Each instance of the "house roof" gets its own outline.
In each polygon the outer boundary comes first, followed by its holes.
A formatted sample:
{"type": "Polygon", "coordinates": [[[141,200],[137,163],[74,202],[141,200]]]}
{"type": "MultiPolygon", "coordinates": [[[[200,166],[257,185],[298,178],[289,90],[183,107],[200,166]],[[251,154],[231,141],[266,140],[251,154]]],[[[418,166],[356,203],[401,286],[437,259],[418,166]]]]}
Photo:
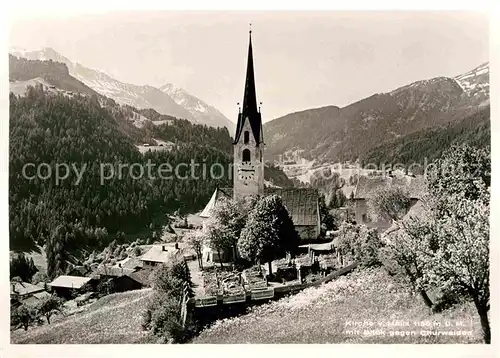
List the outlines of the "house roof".
{"type": "Polygon", "coordinates": [[[128,257],[124,259],[116,263],[117,264],[113,267],[121,267],[119,266],[120,264],[122,268],[133,269],[141,268],[143,265],[142,261],[138,258],[134,257],[128,257]]]}
{"type": "Polygon", "coordinates": [[[136,281],[140,283],[144,286],[149,286],[150,284],[150,276],[153,271],[152,269],[141,269],[139,270],[134,272],[128,275],[127,276],[136,281]]]}
{"type": "Polygon", "coordinates": [[[23,304],[31,305],[35,305],[39,303],[42,300],[46,298],[51,296],[48,292],[44,291],[39,292],[35,293],[24,299],[20,299],[23,304]]]}
{"type": "Polygon", "coordinates": [[[70,276],[63,275],[58,277],[55,280],[48,284],[48,285],[52,287],[56,287],[73,288],[78,289],[82,287],[93,278],[89,277],[70,276]]]}
{"type": "MultiPolygon", "coordinates": [[[[310,226],[318,224],[318,202],[319,194],[316,188],[264,188],[264,194],[268,195],[276,194],[280,196],[290,215],[293,221],[295,226],[310,226]]],[[[217,188],[202,213],[208,218],[218,199],[224,196],[229,198],[233,197],[233,188],[217,188]]]]}
{"type": "Polygon", "coordinates": [[[113,266],[100,265],[95,272],[96,274],[106,276],[110,276],[119,277],[125,275],[127,275],[135,271],[135,269],[121,267],[113,266]]]}
{"type": "Polygon", "coordinates": [[[375,176],[371,177],[367,176],[363,176],[359,177],[354,194],[354,199],[368,199],[379,189],[384,188],[388,188],[392,186],[400,186],[408,190],[410,198],[415,199],[420,199],[425,194],[426,188],[425,181],[423,176],[409,176],[405,175],[403,176],[375,176]]]}
{"type": "Polygon", "coordinates": [[[172,255],[181,254],[185,257],[193,257],[194,253],[185,243],[179,242],[178,245],[178,249],[175,248],[175,243],[167,243],[159,245],[153,245],[150,250],[140,257],[140,260],[145,261],[150,261],[157,262],[166,263],[171,260],[172,255]]]}
{"type": "Polygon", "coordinates": [[[19,282],[11,281],[10,292],[10,294],[15,294],[20,295],[20,296],[33,294],[37,292],[41,292],[44,291],[44,288],[39,286],[24,282],[19,282]]]}
{"type": "Polygon", "coordinates": [[[298,246],[301,248],[309,248],[312,250],[321,251],[325,251],[332,250],[333,246],[333,239],[331,242],[316,244],[311,244],[298,246]]]}

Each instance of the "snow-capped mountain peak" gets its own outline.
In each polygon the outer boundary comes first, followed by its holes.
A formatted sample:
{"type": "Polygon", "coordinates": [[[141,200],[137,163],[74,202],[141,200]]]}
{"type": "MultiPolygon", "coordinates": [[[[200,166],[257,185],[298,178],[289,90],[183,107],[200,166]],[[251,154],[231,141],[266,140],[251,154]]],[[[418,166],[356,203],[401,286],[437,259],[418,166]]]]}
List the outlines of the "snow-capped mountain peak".
{"type": "Polygon", "coordinates": [[[219,126],[226,126],[231,132],[233,128],[234,124],[225,117],[222,113],[212,106],[209,105],[200,99],[191,94],[184,89],[177,87],[170,83],[168,83],[158,88],[162,91],[170,96],[177,104],[182,106],[188,110],[199,123],[210,125],[210,123],[220,123],[219,126]]]}
{"type": "Polygon", "coordinates": [[[17,47],[10,47],[9,51],[13,56],[36,60],[50,60],[64,63],[68,68],[70,75],[76,78],[95,91],[120,103],[139,108],[152,108],[160,113],[189,120],[195,123],[204,124],[215,127],[226,127],[232,132],[234,124],[230,121],[220,112],[200,99],[190,94],[186,90],[177,87],[172,84],[168,84],[159,89],[153,86],[128,84],[117,80],[110,75],[102,71],[88,68],[65,57],[52,48],[47,47],[37,50],[29,50],[17,47]]]}
{"type": "Polygon", "coordinates": [[[477,67],[472,70],[454,77],[454,79],[460,86],[469,97],[477,100],[488,101],[489,103],[489,62],[486,62],[477,67]]]}

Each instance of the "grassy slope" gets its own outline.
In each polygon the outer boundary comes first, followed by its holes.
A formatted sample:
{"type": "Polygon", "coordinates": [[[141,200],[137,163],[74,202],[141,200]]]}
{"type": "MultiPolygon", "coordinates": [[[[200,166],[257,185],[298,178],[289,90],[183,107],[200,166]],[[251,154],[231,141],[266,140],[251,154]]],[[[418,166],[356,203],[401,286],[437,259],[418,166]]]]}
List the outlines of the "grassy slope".
{"type": "MultiPolygon", "coordinates": [[[[472,306],[465,304],[439,314],[431,315],[418,296],[413,296],[395,282],[381,269],[366,271],[358,271],[316,288],[311,288],[293,296],[255,308],[248,314],[240,317],[218,321],[194,339],[194,343],[482,343],[480,326],[472,306]],[[472,337],[459,337],[455,336],[423,337],[419,336],[401,337],[388,336],[391,329],[385,328],[387,336],[347,336],[345,323],[349,320],[360,321],[384,322],[395,320],[421,321],[432,320],[440,323],[462,321],[467,325],[462,330],[472,330],[472,337]]],[[[83,312],[59,319],[52,324],[29,329],[28,331],[18,330],[11,333],[11,343],[16,344],[66,344],[153,343],[141,326],[141,315],[147,299],[152,291],[149,289],[110,295],[99,300],[90,306],[83,312]]],[[[411,328],[419,332],[419,328],[411,328]]]]}
{"type": "Polygon", "coordinates": [[[147,299],[151,293],[151,289],[145,289],[106,296],[92,304],[83,312],[63,318],[52,324],[29,329],[27,332],[20,330],[11,333],[11,343],[16,344],[104,344],[119,343],[123,344],[136,343],[149,343],[147,332],[143,331],[141,325],[141,316],[147,299]]]}
{"type": "MultiPolygon", "coordinates": [[[[482,343],[479,323],[472,306],[465,304],[439,314],[431,314],[418,296],[413,296],[400,286],[381,269],[366,271],[357,271],[317,288],[310,288],[296,295],[258,307],[247,315],[217,322],[194,339],[194,343],[482,343]],[[444,325],[446,320],[451,322],[462,321],[466,323],[464,330],[472,330],[472,337],[447,336],[431,337],[416,336],[402,337],[389,336],[391,330],[396,329],[385,328],[386,336],[349,336],[345,334],[347,320],[360,321],[384,322],[395,320],[419,321],[430,320],[437,321],[444,325]]],[[[411,328],[419,333],[421,328],[411,328]]],[[[362,334],[364,328],[360,328],[362,334]]]]}

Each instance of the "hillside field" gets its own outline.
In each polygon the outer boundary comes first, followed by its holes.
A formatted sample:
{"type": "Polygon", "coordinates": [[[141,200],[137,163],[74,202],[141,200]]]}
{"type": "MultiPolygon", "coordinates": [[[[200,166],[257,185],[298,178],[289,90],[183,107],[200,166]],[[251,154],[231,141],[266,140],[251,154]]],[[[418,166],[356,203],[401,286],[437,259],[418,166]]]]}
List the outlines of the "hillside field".
{"type": "MultiPolygon", "coordinates": [[[[316,288],[309,288],[295,295],[253,308],[248,314],[238,317],[217,321],[193,339],[193,343],[214,343],[221,344],[244,343],[431,343],[482,343],[480,324],[472,304],[462,304],[441,313],[431,314],[419,296],[413,295],[387,275],[383,269],[359,270],[316,288]],[[471,332],[470,336],[437,336],[421,336],[421,330],[471,332]],[[396,332],[416,332],[416,335],[396,336],[390,334],[396,332]],[[441,326],[435,327],[416,326],[417,321],[421,324],[432,322],[441,326]],[[404,321],[408,321],[411,327],[402,327],[404,321]],[[365,325],[373,322],[371,328],[365,325]],[[448,322],[453,326],[444,327],[448,322]]],[[[50,325],[30,327],[28,331],[18,330],[11,333],[11,344],[107,344],[156,343],[141,327],[141,316],[146,302],[152,291],[147,289],[106,296],[89,306],[83,312],[59,319],[50,325]]]]}
{"type": "Polygon", "coordinates": [[[281,343],[482,343],[481,327],[472,305],[464,304],[438,314],[431,314],[420,298],[413,295],[399,285],[382,269],[357,271],[316,288],[309,288],[293,296],[255,308],[252,312],[246,315],[217,322],[194,339],[194,343],[256,343],[260,344],[281,343]],[[421,330],[460,331],[472,332],[471,336],[421,336],[421,330]],[[424,323],[437,321],[442,327],[427,328],[415,326],[416,322],[424,323]],[[416,335],[398,336],[390,334],[394,332],[416,332],[416,335]],[[409,323],[411,327],[403,327],[404,321],[409,323]],[[372,327],[359,325],[373,323],[372,327]],[[455,327],[460,321],[464,326],[455,327]],[[453,327],[444,327],[449,322],[453,327]]]}
{"type": "Polygon", "coordinates": [[[102,298],[92,304],[83,312],[62,318],[51,324],[37,327],[31,327],[26,331],[19,329],[11,333],[11,344],[114,344],[150,343],[148,335],[141,327],[143,308],[152,291],[151,288],[129,292],[113,294],[102,298]]]}

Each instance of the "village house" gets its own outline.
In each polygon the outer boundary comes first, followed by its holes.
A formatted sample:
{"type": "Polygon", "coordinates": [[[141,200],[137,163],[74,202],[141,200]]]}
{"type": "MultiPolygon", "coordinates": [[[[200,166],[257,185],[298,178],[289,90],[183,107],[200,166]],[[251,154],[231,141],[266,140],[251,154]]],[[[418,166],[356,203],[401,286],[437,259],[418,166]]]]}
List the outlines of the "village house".
{"type": "Polygon", "coordinates": [[[107,280],[112,280],[114,288],[114,292],[122,292],[131,290],[142,289],[142,283],[131,276],[131,274],[135,272],[141,268],[127,268],[121,267],[121,263],[119,267],[115,266],[100,265],[94,273],[93,276],[100,281],[107,280]]]}
{"type": "Polygon", "coordinates": [[[385,176],[360,176],[357,183],[354,193],[355,211],[355,220],[357,224],[363,224],[371,228],[377,228],[381,233],[392,225],[391,221],[381,218],[372,221],[368,212],[367,202],[379,189],[399,186],[405,189],[409,195],[412,208],[422,198],[426,191],[425,181],[423,176],[404,175],[389,175],[385,176]]]}
{"type": "MultiPolygon", "coordinates": [[[[217,188],[208,203],[199,215],[203,219],[209,218],[214,207],[221,197],[233,198],[237,200],[252,196],[266,196],[275,194],[280,195],[302,240],[316,240],[320,235],[319,192],[314,188],[277,188],[265,187],[264,172],[264,140],[261,113],[257,103],[253,62],[253,53],[251,35],[250,31],[245,88],[244,93],[243,104],[239,111],[237,124],[233,144],[233,188],[217,188]]],[[[227,259],[227,252],[220,259],[217,253],[213,252],[208,246],[203,249],[204,260],[217,261],[227,259]]]]}
{"type": "Polygon", "coordinates": [[[168,263],[171,259],[173,255],[179,254],[183,256],[185,260],[194,260],[196,257],[196,255],[192,249],[188,247],[185,243],[175,242],[177,243],[166,243],[159,245],[153,245],[145,254],[140,257],[140,261],[141,260],[145,269],[151,269],[156,267],[159,265],[168,263]]]}
{"type": "Polygon", "coordinates": [[[45,290],[43,283],[39,285],[34,285],[29,283],[23,282],[11,281],[10,300],[11,304],[15,307],[22,304],[35,305],[44,299],[51,295],[45,290]]]}
{"type": "Polygon", "coordinates": [[[122,260],[117,262],[113,267],[117,267],[121,268],[132,269],[137,270],[143,267],[143,263],[142,262],[139,258],[135,257],[126,257],[126,258],[122,260]]]}
{"type": "Polygon", "coordinates": [[[95,289],[96,280],[90,277],[83,277],[75,276],[61,275],[51,282],[47,284],[57,295],[64,298],[69,299],[81,293],[84,287],[91,287],[95,289]]]}

